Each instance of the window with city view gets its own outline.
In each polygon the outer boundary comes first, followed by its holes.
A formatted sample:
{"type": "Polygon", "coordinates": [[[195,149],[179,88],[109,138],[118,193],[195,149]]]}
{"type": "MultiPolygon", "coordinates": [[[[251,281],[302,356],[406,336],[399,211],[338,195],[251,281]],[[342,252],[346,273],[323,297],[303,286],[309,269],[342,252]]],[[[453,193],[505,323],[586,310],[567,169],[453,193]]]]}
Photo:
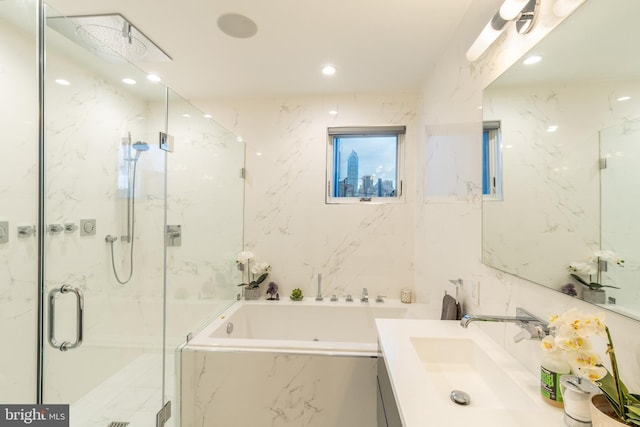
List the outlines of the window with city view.
{"type": "Polygon", "coordinates": [[[329,128],[328,168],[329,166],[328,201],[333,202],[358,201],[370,201],[377,198],[387,199],[400,197],[401,193],[401,181],[399,177],[400,143],[405,131],[404,126],[388,126],[384,127],[338,128],[329,128]]]}

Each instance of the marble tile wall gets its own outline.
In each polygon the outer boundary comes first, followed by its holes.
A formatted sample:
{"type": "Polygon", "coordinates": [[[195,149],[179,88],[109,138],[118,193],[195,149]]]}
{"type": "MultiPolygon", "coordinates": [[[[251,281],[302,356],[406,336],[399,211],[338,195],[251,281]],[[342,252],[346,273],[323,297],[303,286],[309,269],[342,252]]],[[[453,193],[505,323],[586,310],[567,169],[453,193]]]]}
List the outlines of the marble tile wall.
{"type": "Polygon", "coordinates": [[[322,273],[323,293],[325,297],[335,294],[340,297],[351,294],[358,298],[363,287],[367,287],[370,296],[381,295],[399,299],[401,288],[414,288],[414,267],[413,254],[414,237],[415,152],[416,142],[415,115],[416,97],[409,93],[340,96],[251,98],[245,99],[205,100],[198,103],[203,110],[213,112],[214,118],[245,139],[247,146],[247,160],[245,235],[245,247],[254,252],[257,259],[270,262],[273,269],[269,278],[280,286],[281,296],[286,295],[294,288],[301,288],[305,295],[316,295],[318,273],[322,273]],[[403,203],[370,205],[325,205],[327,126],[403,124],[407,126],[405,169],[406,198],[403,203]],[[329,110],[338,110],[337,116],[330,115],[329,110]]]}

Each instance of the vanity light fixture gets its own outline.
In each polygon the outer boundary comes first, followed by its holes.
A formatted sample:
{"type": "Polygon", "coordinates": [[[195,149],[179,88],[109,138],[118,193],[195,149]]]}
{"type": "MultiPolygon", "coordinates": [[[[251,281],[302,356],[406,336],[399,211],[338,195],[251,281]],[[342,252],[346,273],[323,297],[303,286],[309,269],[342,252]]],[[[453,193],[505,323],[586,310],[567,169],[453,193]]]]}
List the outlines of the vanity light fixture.
{"type": "Polygon", "coordinates": [[[338,111],[336,110],[331,110],[330,109],[329,114],[334,116],[338,114],[338,111]]]}
{"type": "Polygon", "coordinates": [[[536,22],[538,6],[541,0],[505,0],[498,11],[484,28],[469,49],[466,54],[467,59],[472,62],[478,59],[500,35],[504,30],[507,24],[512,21],[516,21],[516,29],[519,34],[525,34],[531,31],[536,22]]]}
{"type": "Polygon", "coordinates": [[[203,118],[210,119],[211,119],[214,117],[210,114],[203,114],[203,118]]]}
{"type": "Polygon", "coordinates": [[[631,98],[630,96],[622,96],[618,98],[617,97],[617,101],[622,102],[632,99],[631,98]]]}
{"type": "Polygon", "coordinates": [[[559,127],[558,125],[551,125],[547,127],[547,132],[552,133],[557,131],[559,127]]]}
{"type": "Polygon", "coordinates": [[[154,74],[149,74],[145,77],[150,81],[155,82],[160,82],[161,80],[161,79],[158,75],[154,74]]]}
{"type": "Polygon", "coordinates": [[[122,82],[128,85],[135,85],[136,83],[137,82],[133,79],[129,78],[124,78],[123,77],[122,82]]]}

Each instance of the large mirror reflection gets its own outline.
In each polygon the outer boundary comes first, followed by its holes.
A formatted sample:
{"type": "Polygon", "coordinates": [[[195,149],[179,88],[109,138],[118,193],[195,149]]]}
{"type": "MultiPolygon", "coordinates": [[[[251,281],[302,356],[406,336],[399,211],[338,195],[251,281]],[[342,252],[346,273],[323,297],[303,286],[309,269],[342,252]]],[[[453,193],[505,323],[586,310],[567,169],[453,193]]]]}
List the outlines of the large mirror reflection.
{"type": "Polygon", "coordinates": [[[633,21],[640,11],[638,0],[620,0],[613,3],[602,0],[587,0],[579,9],[485,90],[483,96],[483,118],[487,126],[485,133],[485,151],[488,155],[485,170],[485,196],[483,204],[483,263],[640,320],[640,224],[634,224],[633,218],[640,218],[640,192],[635,164],[640,163],[640,57],[635,46],[639,31],[633,21]]]}

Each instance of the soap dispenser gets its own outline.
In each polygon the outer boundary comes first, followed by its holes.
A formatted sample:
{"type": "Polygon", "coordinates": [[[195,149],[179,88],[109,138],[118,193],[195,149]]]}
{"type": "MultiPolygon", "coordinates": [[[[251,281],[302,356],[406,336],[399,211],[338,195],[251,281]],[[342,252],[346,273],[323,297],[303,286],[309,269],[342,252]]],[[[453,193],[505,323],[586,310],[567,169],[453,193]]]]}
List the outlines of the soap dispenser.
{"type": "Polygon", "coordinates": [[[541,359],[540,376],[541,380],[540,384],[541,390],[541,394],[545,402],[557,407],[563,407],[563,399],[561,389],[560,376],[571,373],[570,366],[564,358],[562,352],[556,351],[544,352],[541,359]]]}

